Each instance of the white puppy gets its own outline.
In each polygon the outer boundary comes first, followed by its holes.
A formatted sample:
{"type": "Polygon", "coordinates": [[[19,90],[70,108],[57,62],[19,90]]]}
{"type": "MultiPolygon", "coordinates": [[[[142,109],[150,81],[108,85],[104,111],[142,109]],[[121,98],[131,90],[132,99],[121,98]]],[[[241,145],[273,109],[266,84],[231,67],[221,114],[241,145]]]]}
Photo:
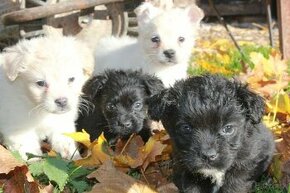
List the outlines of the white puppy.
{"type": "Polygon", "coordinates": [[[24,159],[27,158],[25,153],[28,152],[41,156],[40,141],[46,139],[51,143],[52,148],[66,158],[70,158],[76,150],[76,146],[73,140],[63,134],[63,133],[76,131],[74,122],[77,117],[78,112],[79,98],[82,86],[92,71],[94,63],[92,55],[85,45],[71,37],[65,37],[56,33],[52,33],[45,37],[41,37],[29,40],[23,40],[14,46],[8,48],[1,54],[2,61],[0,67],[0,132],[4,139],[4,144],[11,150],[18,150],[24,159]]]}
{"type": "Polygon", "coordinates": [[[180,8],[172,8],[165,10],[155,7],[147,2],[139,6],[135,11],[137,15],[138,22],[139,38],[132,38],[127,36],[119,38],[113,37],[107,37],[100,40],[95,50],[95,62],[96,62],[94,74],[98,74],[108,68],[123,69],[141,69],[145,72],[157,75],[163,81],[166,86],[172,85],[176,80],[187,77],[187,68],[195,38],[196,32],[201,20],[204,15],[202,10],[195,5],[192,5],[184,9],[180,8]]]}

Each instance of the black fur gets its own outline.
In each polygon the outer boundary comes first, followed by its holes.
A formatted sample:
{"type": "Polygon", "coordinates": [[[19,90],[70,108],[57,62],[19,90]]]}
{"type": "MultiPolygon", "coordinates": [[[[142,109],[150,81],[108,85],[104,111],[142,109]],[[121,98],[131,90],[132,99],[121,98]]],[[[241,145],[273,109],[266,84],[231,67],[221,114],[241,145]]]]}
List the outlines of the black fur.
{"type": "Polygon", "coordinates": [[[94,104],[94,111],[89,113],[83,112],[81,113],[77,121],[77,126],[78,130],[85,129],[90,135],[92,140],[96,139],[101,133],[103,131],[106,138],[113,145],[118,138],[128,138],[133,133],[139,133],[145,142],[150,137],[151,133],[149,125],[149,121],[147,115],[147,107],[145,103],[146,99],[163,89],[163,83],[156,77],[136,71],[108,70],[102,74],[94,77],[89,80],[84,87],[83,91],[84,93],[84,98],[94,104]]]}
{"type": "Polygon", "coordinates": [[[165,128],[168,132],[172,140],[174,152],[174,166],[173,179],[180,192],[193,193],[244,193],[249,192],[253,183],[266,169],[271,161],[274,150],[274,141],[271,132],[265,127],[261,121],[262,116],[264,112],[264,102],[262,98],[248,89],[247,86],[235,81],[231,81],[218,75],[205,75],[189,78],[184,81],[179,81],[171,88],[164,90],[159,94],[152,97],[148,100],[149,110],[149,115],[156,120],[161,120],[165,128]],[[222,173],[221,177],[217,176],[222,173]]]}

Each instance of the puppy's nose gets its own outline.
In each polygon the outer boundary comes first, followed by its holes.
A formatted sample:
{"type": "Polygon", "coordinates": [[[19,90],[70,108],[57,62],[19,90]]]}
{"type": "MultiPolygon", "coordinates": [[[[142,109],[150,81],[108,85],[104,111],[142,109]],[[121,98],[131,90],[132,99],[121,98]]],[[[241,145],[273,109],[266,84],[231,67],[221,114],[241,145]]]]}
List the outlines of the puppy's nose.
{"type": "Polygon", "coordinates": [[[67,98],[63,97],[59,98],[58,97],[55,101],[55,102],[58,107],[65,108],[63,107],[67,106],[67,100],[68,102],[67,98]]]}
{"type": "Polygon", "coordinates": [[[170,59],[175,57],[175,50],[171,49],[168,49],[163,52],[166,57],[170,59]]]}
{"type": "Polygon", "coordinates": [[[123,125],[127,128],[131,127],[132,126],[132,122],[130,121],[125,121],[127,122],[123,122],[123,125]]]}
{"type": "Polygon", "coordinates": [[[218,156],[218,155],[215,149],[211,148],[212,149],[209,149],[202,151],[203,156],[204,156],[208,159],[212,161],[216,159],[218,156]]]}

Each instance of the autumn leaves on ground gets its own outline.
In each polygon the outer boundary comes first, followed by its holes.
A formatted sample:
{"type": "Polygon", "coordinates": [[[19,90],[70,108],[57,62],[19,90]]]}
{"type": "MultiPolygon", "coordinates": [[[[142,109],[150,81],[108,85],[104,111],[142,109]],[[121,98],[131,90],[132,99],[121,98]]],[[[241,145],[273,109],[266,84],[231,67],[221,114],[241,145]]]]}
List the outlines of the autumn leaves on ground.
{"type": "MultiPolygon", "coordinates": [[[[176,187],[172,184],[170,179],[172,163],[170,155],[171,151],[170,140],[165,131],[157,123],[155,133],[145,145],[139,135],[132,135],[128,141],[119,141],[113,151],[108,145],[102,134],[97,141],[90,142],[89,136],[85,131],[77,133],[67,134],[81,144],[84,150],[84,158],[76,161],[62,160],[54,151],[42,157],[36,157],[30,155],[33,159],[29,164],[22,162],[16,152],[9,152],[0,145],[0,192],[22,192],[93,192],[100,193],[107,192],[130,193],[177,192],[176,187]]],[[[268,47],[242,42],[237,42],[241,45],[243,52],[242,56],[230,41],[222,39],[207,41],[199,41],[193,52],[192,64],[189,69],[189,75],[201,74],[206,72],[223,74],[228,77],[234,77],[249,84],[251,88],[263,96],[267,104],[267,113],[264,117],[264,123],[272,130],[276,137],[277,152],[269,169],[269,174],[266,178],[266,183],[277,185],[278,189],[264,190],[257,186],[254,192],[280,192],[287,191],[290,177],[290,128],[289,71],[290,61],[281,60],[281,56],[277,50],[268,47]]]]}

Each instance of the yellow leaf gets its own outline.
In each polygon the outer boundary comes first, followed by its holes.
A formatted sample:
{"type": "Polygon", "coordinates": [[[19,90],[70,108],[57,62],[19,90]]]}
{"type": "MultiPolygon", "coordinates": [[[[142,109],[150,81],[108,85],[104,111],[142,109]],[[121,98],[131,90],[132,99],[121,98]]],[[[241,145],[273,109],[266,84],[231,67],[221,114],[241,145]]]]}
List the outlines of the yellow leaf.
{"type": "Polygon", "coordinates": [[[91,153],[90,155],[83,159],[77,160],[75,162],[76,165],[81,166],[96,166],[100,165],[105,162],[105,161],[110,159],[110,154],[112,150],[110,148],[103,134],[104,133],[102,133],[97,140],[90,144],[89,149],[89,150],[91,153]]]}
{"type": "Polygon", "coordinates": [[[125,167],[130,166],[131,168],[135,168],[141,165],[142,163],[140,164],[136,162],[140,161],[141,160],[135,159],[134,159],[130,156],[127,154],[125,155],[121,154],[114,157],[115,166],[116,165],[121,167],[125,167]]]}
{"type": "Polygon", "coordinates": [[[261,69],[263,70],[264,74],[270,77],[275,73],[273,70],[273,64],[268,60],[260,53],[255,52],[251,52],[250,55],[251,60],[254,64],[256,69],[260,68],[261,69]]]}
{"type": "Polygon", "coordinates": [[[157,138],[151,137],[147,143],[146,142],[144,149],[143,147],[142,152],[147,156],[144,156],[144,161],[142,165],[142,168],[145,170],[149,164],[149,163],[157,161],[156,160],[156,156],[161,155],[163,151],[166,147],[167,146],[163,144],[159,141],[155,139],[157,138]]]}
{"type": "Polygon", "coordinates": [[[290,103],[289,96],[286,92],[282,92],[278,94],[278,96],[272,98],[268,104],[267,102],[267,106],[274,112],[278,112],[286,114],[290,114],[290,103]]]}
{"type": "Polygon", "coordinates": [[[89,148],[91,144],[90,140],[90,136],[83,128],[82,132],[66,133],[63,134],[65,135],[72,138],[73,139],[77,142],[82,143],[84,145],[88,148],[89,148]]]}

